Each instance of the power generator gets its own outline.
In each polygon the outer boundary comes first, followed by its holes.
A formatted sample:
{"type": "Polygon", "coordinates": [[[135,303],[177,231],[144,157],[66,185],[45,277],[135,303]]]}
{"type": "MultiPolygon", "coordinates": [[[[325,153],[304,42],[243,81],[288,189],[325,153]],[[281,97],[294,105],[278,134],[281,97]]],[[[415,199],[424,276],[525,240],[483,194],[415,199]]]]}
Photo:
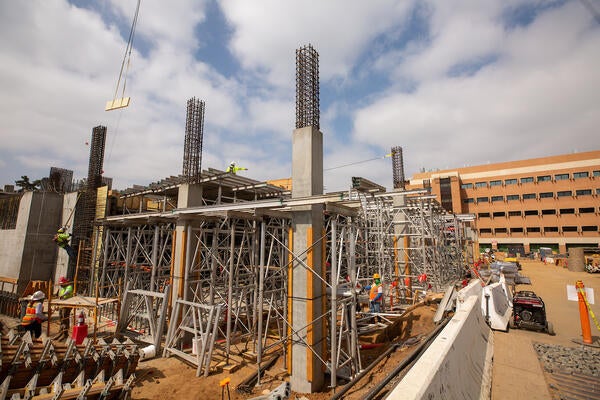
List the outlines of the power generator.
{"type": "Polygon", "coordinates": [[[551,335],[555,334],[551,323],[547,321],[546,314],[545,305],[541,297],[537,296],[533,291],[520,291],[515,293],[513,300],[513,315],[509,322],[510,328],[528,329],[530,330],[543,331],[551,335]]]}

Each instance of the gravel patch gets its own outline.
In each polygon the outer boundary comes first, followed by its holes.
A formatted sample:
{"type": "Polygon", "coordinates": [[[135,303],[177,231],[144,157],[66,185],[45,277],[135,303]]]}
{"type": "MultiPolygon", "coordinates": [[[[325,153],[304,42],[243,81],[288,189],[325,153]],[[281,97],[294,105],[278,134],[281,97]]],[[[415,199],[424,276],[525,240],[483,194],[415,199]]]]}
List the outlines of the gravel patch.
{"type": "Polygon", "coordinates": [[[590,347],[568,347],[557,345],[538,343],[534,343],[534,347],[545,370],[550,373],[559,372],[575,375],[585,375],[589,376],[600,377],[600,351],[590,347]]]}

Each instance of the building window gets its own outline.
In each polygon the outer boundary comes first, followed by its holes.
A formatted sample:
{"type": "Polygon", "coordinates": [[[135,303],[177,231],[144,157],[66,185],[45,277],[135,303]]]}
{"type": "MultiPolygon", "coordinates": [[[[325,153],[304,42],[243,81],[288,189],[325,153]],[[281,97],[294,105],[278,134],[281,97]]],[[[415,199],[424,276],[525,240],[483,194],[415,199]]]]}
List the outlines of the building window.
{"type": "MultiPolygon", "coordinates": [[[[551,181],[551,176],[549,175],[546,175],[542,176],[538,176],[537,179],[538,182],[544,182],[551,181]]],[[[568,174],[567,177],[566,179],[568,179],[568,174]]]]}
{"type": "Polygon", "coordinates": [[[487,188],[487,182],[476,182],[475,185],[476,188],[487,188]]]}
{"type": "Polygon", "coordinates": [[[452,199],[451,182],[451,178],[440,178],[440,190],[441,204],[444,209],[449,212],[452,212],[452,199]]]}
{"type": "Polygon", "coordinates": [[[481,228],[480,230],[480,234],[491,234],[492,232],[491,228],[481,228]]]}
{"type": "Polygon", "coordinates": [[[534,199],[536,199],[536,197],[535,193],[526,193],[528,194],[523,194],[522,196],[523,200],[534,199]]]}
{"type": "Polygon", "coordinates": [[[592,190],[590,189],[583,189],[579,190],[576,190],[576,194],[577,196],[581,196],[592,195],[592,190]]]}
{"type": "Polygon", "coordinates": [[[593,176],[596,177],[600,177],[600,170],[597,170],[593,171],[593,176]]]}
{"type": "Polygon", "coordinates": [[[519,195],[507,195],[506,198],[507,201],[512,201],[519,200],[519,195]]]}
{"type": "Polygon", "coordinates": [[[513,227],[515,228],[510,228],[510,232],[513,233],[523,233],[523,228],[521,227],[513,227]]]}
{"type": "Polygon", "coordinates": [[[507,229],[505,228],[496,228],[495,231],[496,234],[501,233],[506,233],[507,231],[507,229]]]}
{"type": "Polygon", "coordinates": [[[580,214],[587,213],[593,213],[595,212],[595,208],[593,207],[587,207],[585,208],[579,208],[579,212],[580,214]]]}
{"type": "Polygon", "coordinates": [[[517,179],[506,179],[505,181],[505,185],[510,185],[517,184],[517,179]]]}
{"type": "Polygon", "coordinates": [[[554,215],[556,214],[556,210],[554,209],[543,209],[542,211],[541,209],[541,214],[544,215],[554,215]]]}
{"type": "Polygon", "coordinates": [[[534,181],[533,177],[525,177],[520,179],[521,184],[528,183],[532,183],[534,181]]]}
{"type": "Polygon", "coordinates": [[[563,232],[577,232],[577,226],[563,226],[562,229],[563,232]]]}
{"type": "Polygon", "coordinates": [[[565,197],[572,196],[572,191],[558,191],[557,193],[557,197],[565,197]]]}
{"type": "Polygon", "coordinates": [[[517,216],[520,217],[521,215],[521,211],[509,211],[508,214],[509,217],[513,217],[517,216]]]}
{"type": "Polygon", "coordinates": [[[477,197],[477,203],[487,203],[489,202],[489,198],[487,197],[477,197]]]}
{"type": "Polygon", "coordinates": [[[483,212],[485,213],[480,213],[478,214],[478,218],[488,218],[490,217],[490,213],[488,212],[483,212]]]}
{"type": "Polygon", "coordinates": [[[472,189],[473,187],[473,183],[463,183],[465,184],[461,184],[461,189],[472,189]]]}
{"type": "Polygon", "coordinates": [[[597,188],[596,190],[596,194],[599,195],[600,195],[600,188],[597,188]]]}
{"type": "Polygon", "coordinates": [[[543,192],[539,194],[540,199],[545,198],[553,198],[554,194],[553,192],[543,192]]]}
{"type": "Polygon", "coordinates": [[[494,218],[499,217],[504,217],[506,216],[505,212],[493,212],[493,216],[494,218]]]}
{"type": "Polygon", "coordinates": [[[540,227],[527,227],[527,232],[530,233],[539,233],[541,231],[540,227]]]}
{"type": "Polygon", "coordinates": [[[492,180],[494,181],[490,181],[490,187],[497,186],[501,186],[502,182],[501,180],[492,180]]]}
{"type": "Polygon", "coordinates": [[[503,196],[492,196],[491,199],[492,202],[500,202],[504,200],[503,196]]]}
{"type": "Polygon", "coordinates": [[[465,198],[467,199],[463,199],[463,203],[467,204],[474,203],[474,199],[472,198],[465,198]]]}
{"type": "Polygon", "coordinates": [[[582,232],[597,232],[598,230],[598,226],[582,226],[581,229],[582,232]]]}
{"type": "Polygon", "coordinates": [[[556,174],[554,177],[556,181],[563,180],[568,180],[569,178],[569,174],[556,174]]]}
{"type": "Polygon", "coordinates": [[[574,179],[585,178],[589,177],[589,172],[585,171],[586,172],[577,172],[573,173],[573,177],[574,179]]]}
{"type": "Polygon", "coordinates": [[[558,227],[554,226],[548,226],[544,228],[544,232],[558,232],[558,227]]]}
{"type": "Polygon", "coordinates": [[[537,216],[538,214],[538,210],[525,210],[524,213],[525,216],[537,216]]]}
{"type": "Polygon", "coordinates": [[[560,213],[561,215],[566,214],[573,214],[575,213],[575,209],[573,208],[563,208],[565,209],[560,209],[560,213]]]}

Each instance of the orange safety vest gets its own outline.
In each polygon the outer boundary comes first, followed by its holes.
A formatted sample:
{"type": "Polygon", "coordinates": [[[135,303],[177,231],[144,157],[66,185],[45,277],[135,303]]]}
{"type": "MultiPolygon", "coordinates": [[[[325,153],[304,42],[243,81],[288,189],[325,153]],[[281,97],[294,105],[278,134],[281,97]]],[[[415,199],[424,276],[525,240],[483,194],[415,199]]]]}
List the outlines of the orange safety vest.
{"type": "Polygon", "coordinates": [[[26,326],[31,324],[32,323],[37,321],[40,322],[40,318],[37,318],[36,305],[37,302],[32,302],[27,305],[25,316],[24,314],[21,324],[22,326],[26,326]]]}
{"type": "MultiPolygon", "coordinates": [[[[369,297],[372,302],[376,297],[378,293],[378,290],[381,286],[381,284],[375,284],[371,286],[369,297]]],[[[381,297],[379,300],[376,301],[380,302],[381,301],[381,297]]]]}

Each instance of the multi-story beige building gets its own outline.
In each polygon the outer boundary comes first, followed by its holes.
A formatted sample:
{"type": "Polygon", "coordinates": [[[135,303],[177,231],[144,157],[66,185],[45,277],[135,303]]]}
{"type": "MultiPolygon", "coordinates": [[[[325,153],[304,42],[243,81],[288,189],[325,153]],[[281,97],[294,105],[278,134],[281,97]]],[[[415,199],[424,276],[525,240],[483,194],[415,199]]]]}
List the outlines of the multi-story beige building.
{"type": "Polygon", "coordinates": [[[456,213],[474,213],[480,247],[491,247],[503,250],[522,247],[526,253],[536,251],[541,247],[549,247],[560,253],[565,253],[569,247],[600,247],[600,150],[579,153],[429,172],[415,174],[410,180],[409,188],[429,188],[446,210],[456,213]]]}

